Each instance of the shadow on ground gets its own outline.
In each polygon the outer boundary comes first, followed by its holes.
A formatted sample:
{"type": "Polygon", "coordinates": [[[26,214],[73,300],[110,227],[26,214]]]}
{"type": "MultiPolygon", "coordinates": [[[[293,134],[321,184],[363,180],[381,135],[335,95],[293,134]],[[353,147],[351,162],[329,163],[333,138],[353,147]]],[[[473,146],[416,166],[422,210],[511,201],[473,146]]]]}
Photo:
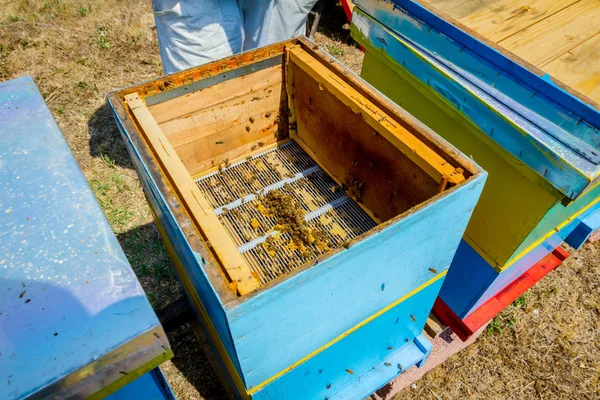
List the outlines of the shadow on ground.
{"type": "MultiPolygon", "coordinates": [[[[155,310],[160,309],[183,296],[183,291],[155,223],[151,222],[118,234],[117,237],[126,255],[155,310]]],[[[184,394],[183,398],[200,398],[208,400],[217,400],[226,399],[225,391],[204,354],[198,341],[187,323],[168,333],[168,337],[174,354],[174,359],[162,366],[169,378],[170,383],[178,394],[184,394]]]]}
{"type": "MultiPolygon", "coordinates": [[[[354,42],[350,35],[350,26],[343,8],[339,2],[321,0],[326,2],[318,28],[318,32],[322,33],[331,39],[337,40],[349,45],[353,44],[354,42]]],[[[312,18],[310,18],[310,22],[312,23],[312,18]]]]}
{"type": "Polygon", "coordinates": [[[133,169],[133,164],[128,154],[124,143],[108,103],[104,102],[93,114],[88,123],[88,128],[90,155],[97,158],[103,157],[107,157],[120,167],[125,168],[133,169]]]}
{"type": "MultiPolygon", "coordinates": [[[[185,325],[169,333],[168,337],[175,355],[171,362],[178,370],[180,374],[176,377],[172,376],[171,385],[177,385],[180,378],[186,381],[186,386],[190,385],[196,390],[203,400],[223,400],[228,399],[224,389],[206,357],[203,352],[197,339],[188,324],[185,325]]],[[[185,397],[194,399],[194,395],[186,396],[185,397]]]]}

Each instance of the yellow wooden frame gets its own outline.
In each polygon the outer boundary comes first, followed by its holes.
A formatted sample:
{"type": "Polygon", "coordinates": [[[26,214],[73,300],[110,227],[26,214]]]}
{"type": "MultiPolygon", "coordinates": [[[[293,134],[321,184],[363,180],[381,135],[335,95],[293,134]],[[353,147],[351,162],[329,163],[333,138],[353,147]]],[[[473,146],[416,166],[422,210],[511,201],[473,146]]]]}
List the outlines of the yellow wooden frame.
{"type": "Polygon", "coordinates": [[[259,288],[260,283],[253,275],[248,265],[221,223],[181,160],[151,113],[148,109],[144,100],[136,92],[125,96],[126,101],[144,136],[149,142],[165,173],[170,180],[173,187],[182,199],[198,229],[205,237],[223,268],[240,295],[245,295],[259,288]]]}
{"type": "MultiPolygon", "coordinates": [[[[463,168],[456,168],[446,161],[442,157],[399,124],[383,110],[373,103],[299,46],[295,45],[285,47],[286,59],[299,67],[355,113],[360,113],[368,124],[422,169],[439,184],[442,190],[446,188],[446,183],[459,184],[465,180],[463,168]]],[[[290,101],[290,109],[293,109],[293,77],[290,73],[291,69],[289,64],[286,71],[288,94],[290,101]]]]}

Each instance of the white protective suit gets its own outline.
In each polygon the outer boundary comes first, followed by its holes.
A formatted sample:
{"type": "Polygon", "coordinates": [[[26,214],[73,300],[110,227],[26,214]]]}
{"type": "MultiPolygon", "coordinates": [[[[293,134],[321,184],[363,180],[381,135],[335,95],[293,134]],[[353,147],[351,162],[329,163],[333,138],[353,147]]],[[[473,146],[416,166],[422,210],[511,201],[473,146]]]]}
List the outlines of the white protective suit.
{"type": "Polygon", "coordinates": [[[152,0],[164,73],[168,74],[215,60],[243,51],[299,36],[305,32],[307,14],[318,0],[152,0]]]}

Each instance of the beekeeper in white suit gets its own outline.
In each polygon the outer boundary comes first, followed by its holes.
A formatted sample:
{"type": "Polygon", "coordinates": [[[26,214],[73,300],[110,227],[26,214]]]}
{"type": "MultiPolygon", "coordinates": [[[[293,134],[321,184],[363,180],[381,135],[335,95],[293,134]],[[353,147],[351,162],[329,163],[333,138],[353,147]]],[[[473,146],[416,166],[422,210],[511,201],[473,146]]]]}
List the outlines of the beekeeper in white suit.
{"type": "Polygon", "coordinates": [[[163,69],[168,74],[199,65],[244,51],[301,35],[305,30],[307,14],[318,0],[153,0],[153,4],[163,69]]]}

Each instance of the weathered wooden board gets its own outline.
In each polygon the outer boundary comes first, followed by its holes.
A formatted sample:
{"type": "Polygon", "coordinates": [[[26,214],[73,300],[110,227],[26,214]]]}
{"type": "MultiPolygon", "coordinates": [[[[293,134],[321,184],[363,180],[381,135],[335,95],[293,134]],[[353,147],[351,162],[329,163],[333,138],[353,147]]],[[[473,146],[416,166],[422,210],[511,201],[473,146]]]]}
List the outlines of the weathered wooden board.
{"type": "Polygon", "coordinates": [[[600,51],[600,41],[594,39],[600,31],[600,3],[595,0],[503,0],[481,1],[441,0],[423,0],[435,10],[448,16],[452,20],[464,25],[476,32],[486,39],[515,54],[524,60],[548,73],[555,79],[563,83],[597,103],[600,102],[598,55],[600,51]]]}
{"type": "Polygon", "coordinates": [[[263,69],[221,82],[211,86],[149,106],[149,110],[187,169],[193,175],[246,154],[254,147],[265,146],[282,139],[285,134],[280,125],[280,110],[285,109],[287,104],[282,86],[282,64],[263,69]]]}
{"type": "Polygon", "coordinates": [[[243,295],[251,292],[258,287],[258,282],[251,272],[248,266],[224,228],[215,215],[212,209],[192,179],[190,174],[172,147],[138,93],[137,92],[125,96],[125,100],[141,130],[157,155],[160,163],[189,210],[198,227],[212,245],[214,251],[235,288],[243,295]]]}
{"type": "MultiPolygon", "coordinates": [[[[450,10],[449,14],[455,18],[459,18],[460,22],[475,30],[486,38],[495,42],[500,42],[533,25],[555,14],[577,2],[578,0],[559,1],[553,0],[534,0],[527,2],[520,0],[503,0],[499,1],[495,1],[486,7],[460,18],[450,10]]],[[[470,2],[463,2],[459,4],[467,4],[470,2]]],[[[451,3],[457,4],[456,0],[451,3]]],[[[437,6],[434,1],[432,5],[437,6]]]]}
{"type": "MultiPolygon", "coordinates": [[[[596,0],[581,0],[553,15],[534,24],[497,43],[532,64],[541,68],[600,32],[600,3],[596,0]]],[[[562,76],[557,77],[562,81],[562,76]]]]}
{"type": "Polygon", "coordinates": [[[560,77],[561,81],[584,94],[593,99],[600,99],[600,34],[596,34],[577,46],[571,49],[553,61],[545,65],[543,68],[549,75],[560,77]]]}
{"type": "Polygon", "coordinates": [[[243,96],[249,93],[259,92],[271,86],[281,84],[282,65],[278,65],[267,68],[232,79],[229,79],[203,89],[152,105],[148,107],[159,125],[174,119],[183,118],[190,114],[199,114],[208,110],[222,107],[237,102],[240,96],[243,96]]]}
{"type": "Polygon", "coordinates": [[[479,12],[489,7],[493,7],[499,0],[487,0],[467,1],[445,0],[430,0],[429,3],[437,9],[457,19],[463,18],[479,12]]]}

